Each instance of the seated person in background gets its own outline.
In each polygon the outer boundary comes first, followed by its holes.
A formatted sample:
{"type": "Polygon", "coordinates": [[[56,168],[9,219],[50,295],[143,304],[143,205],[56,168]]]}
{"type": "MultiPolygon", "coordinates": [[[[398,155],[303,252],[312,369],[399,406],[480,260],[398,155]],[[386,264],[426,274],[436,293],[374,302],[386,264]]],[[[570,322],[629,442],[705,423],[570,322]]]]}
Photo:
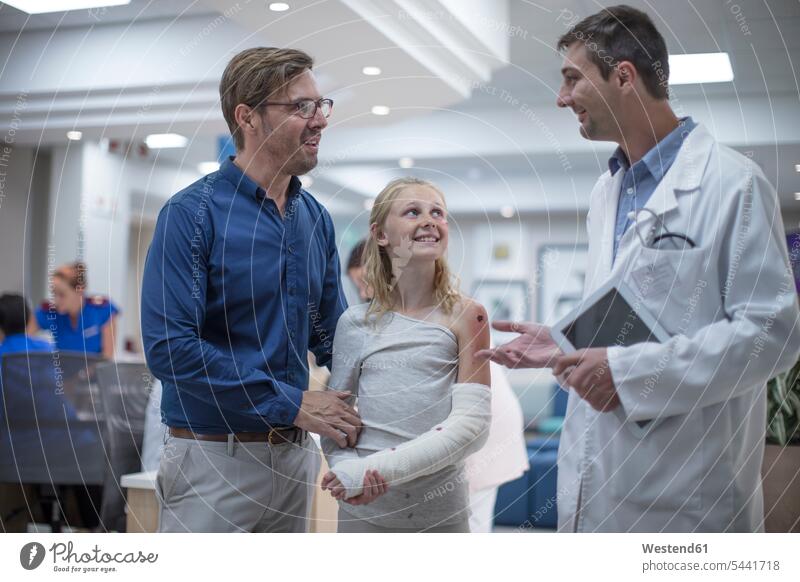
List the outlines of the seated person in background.
{"type": "MultiPolygon", "coordinates": [[[[2,366],[2,356],[6,354],[29,353],[44,353],[53,351],[53,346],[47,341],[28,335],[28,329],[35,329],[31,307],[22,295],[7,293],[0,296],[0,366],[2,366]]],[[[35,416],[31,416],[35,424],[30,430],[30,435],[18,434],[15,440],[15,454],[21,459],[27,458],[25,446],[30,445],[37,449],[36,453],[41,454],[42,443],[54,438],[59,438],[63,441],[63,430],[55,430],[52,434],[49,420],[54,419],[62,423],[65,418],[75,419],[75,412],[69,402],[61,395],[51,392],[52,398],[37,401],[35,416]]],[[[102,498],[102,488],[98,486],[69,486],[76,499],[81,525],[91,530],[99,525],[98,514],[102,498]]],[[[4,403],[9,402],[9,407],[20,410],[19,401],[30,402],[31,396],[26,383],[23,393],[13,392],[13,385],[8,387],[11,393],[2,394],[0,398],[0,424],[6,429],[4,403]],[[17,400],[17,405],[11,404],[12,400],[17,400]]],[[[92,431],[76,431],[70,437],[70,442],[65,442],[64,454],[71,456],[92,437],[92,431]]],[[[27,379],[32,382],[36,375],[47,370],[36,369],[25,373],[35,375],[27,379]]],[[[0,391],[3,391],[2,378],[2,367],[0,367],[0,391]]],[[[55,387],[55,379],[49,378],[55,387]]],[[[25,420],[16,417],[17,422],[25,420]]]]}
{"type": "Polygon", "coordinates": [[[27,331],[31,322],[31,309],[25,298],[18,294],[7,293],[0,296],[0,358],[4,353],[37,352],[48,352],[52,350],[52,345],[43,340],[27,335],[27,331]]]}
{"type": "Polygon", "coordinates": [[[53,303],[44,302],[36,313],[36,322],[42,330],[51,332],[55,344],[59,350],[72,351],[81,351],[92,354],[98,354],[105,358],[111,359],[114,355],[115,329],[116,319],[119,309],[106,297],[97,295],[89,296],[85,294],[87,283],[87,275],[85,263],[75,262],[61,267],[54,272],[51,278],[53,303]]]}
{"type": "Polygon", "coordinates": [[[354,246],[350,253],[347,264],[347,273],[350,280],[358,290],[359,298],[362,303],[368,301],[372,298],[372,293],[364,278],[363,254],[367,243],[367,239],[362,239],[354,246]]]}

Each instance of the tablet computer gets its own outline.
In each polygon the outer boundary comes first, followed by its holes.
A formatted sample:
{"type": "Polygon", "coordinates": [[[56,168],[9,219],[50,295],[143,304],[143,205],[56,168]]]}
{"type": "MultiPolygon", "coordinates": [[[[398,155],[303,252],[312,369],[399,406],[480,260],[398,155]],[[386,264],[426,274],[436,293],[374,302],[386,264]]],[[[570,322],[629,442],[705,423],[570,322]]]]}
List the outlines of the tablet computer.
{"type": "Polygon", "coordinates": [[[595,347],[627,346],[645,342],[666,342],[670,336],[651,313],[645,308],[630,287],[620,280],[612,280],[600,287],[551,327],[551,334],[553,339],[565,354],[581,349],[595,347]]]}

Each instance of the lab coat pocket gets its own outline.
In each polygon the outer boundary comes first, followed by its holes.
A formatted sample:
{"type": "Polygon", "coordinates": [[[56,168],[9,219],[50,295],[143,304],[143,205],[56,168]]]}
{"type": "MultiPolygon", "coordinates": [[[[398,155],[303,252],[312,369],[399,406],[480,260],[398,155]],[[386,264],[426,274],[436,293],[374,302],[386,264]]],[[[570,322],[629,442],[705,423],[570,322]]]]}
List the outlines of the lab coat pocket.
{"type": "Polygon", "coordinates": [[[671,250],[642,247],[630,271],[631,285],[649,311],[671,335],[687,333],[690,329],[694,310],[708,286],[706,271],[706,254],[703,248],[694,248],[682,250],[671,250]]]}
{"type": "Polygon", "coordinates": [[[649,511],[682,511],[700,508],[700,492],[697,486],[701,481],[703,470],[701,442],[703,434],[695,419],[682,415],[661,419],[646,431],[641,431],[641,438],[637,438],[632,431],[620,431],[618,441],[611,447],[612,471],[612,490],[615,498],[619,503],[633,504],[649,511]]]}

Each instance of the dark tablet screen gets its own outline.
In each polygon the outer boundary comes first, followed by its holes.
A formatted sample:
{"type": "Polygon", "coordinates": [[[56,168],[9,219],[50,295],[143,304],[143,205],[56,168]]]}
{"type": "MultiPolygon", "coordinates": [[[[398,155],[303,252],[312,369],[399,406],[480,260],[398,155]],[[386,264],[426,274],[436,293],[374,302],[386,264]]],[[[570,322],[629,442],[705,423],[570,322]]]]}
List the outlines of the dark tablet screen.
{"type": "Polygon", "coordinates": [[[628,346],[643,342],[658,342],[649,327],[640,318],[625,298],[614,288],[613,288],[596,302],[587,308],[574,320],[560,331],[576,349],[595,347],[628,346]]]}

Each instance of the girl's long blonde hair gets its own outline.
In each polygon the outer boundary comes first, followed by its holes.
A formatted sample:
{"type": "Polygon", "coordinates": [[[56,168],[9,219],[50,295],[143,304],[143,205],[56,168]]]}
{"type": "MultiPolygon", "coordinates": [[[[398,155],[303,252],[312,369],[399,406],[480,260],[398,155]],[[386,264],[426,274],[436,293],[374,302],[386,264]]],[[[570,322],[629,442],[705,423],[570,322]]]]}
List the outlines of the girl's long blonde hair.
{"type": "MultiPolygon", "coordinates": [[[[393,290],[396,284],[392,253],[390,248],[379,246],[372,233],[367,241],[363,256],[364,272],[364,279],[372,291],[372,299],[366,314],[368,318],[373,314],[379,319],[394,307],[393,290]]],[[[409,186],[422,186],[430,188],[438,193],[446,207],[444,196],[441,190],[431,182],[413,177],[404,177],[392,181],[380,192],[373,205],[369,222],[377,225],[378,231],[383,229],[394,200],[409,186]]],[[[456,279],[451,273],[445,257],[443,256],[435,260],[434,297],[437,305],[450,315],[461,297],[456,279]]]]}

